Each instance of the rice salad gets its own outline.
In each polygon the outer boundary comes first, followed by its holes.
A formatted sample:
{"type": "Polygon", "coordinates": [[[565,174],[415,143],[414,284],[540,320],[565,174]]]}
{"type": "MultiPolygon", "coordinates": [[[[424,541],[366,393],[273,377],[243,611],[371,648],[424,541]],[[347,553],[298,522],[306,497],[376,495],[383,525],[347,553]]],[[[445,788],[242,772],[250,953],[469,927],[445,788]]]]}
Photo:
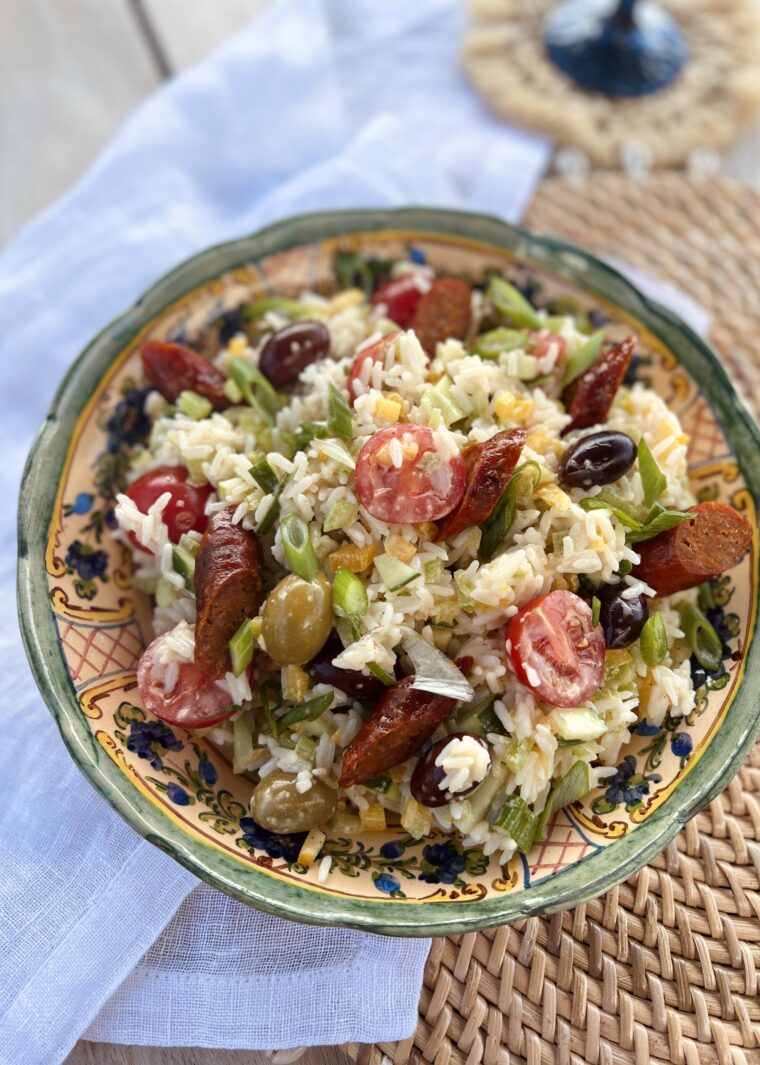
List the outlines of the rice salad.
{"type": "Polygon", "coordinates": [[[581,314],[549,314],[499,274],[473,282],[436,276],[425,263],[399,261],[380,280],[327,297],[308,292],[295,299],[265,298],[244,307],[239,331],[200,354],[181,344],[148,341],[141,354],[151,390],[144,404],[153,426],[147,446],[132,454],[128,488],[118,499],[116,536],[133,550],[135,586],[154,597],[153,640],[140,663],[138,682],[145,707],[172,724],[204,730],[250,781],[252,818],[269,831],[305,834],[299,861],[311,865],[328,833],[360,833],[399,824],[415,840],[442,830],[504,862],[545,835],[552,814],[605,782],[637,723],[687,716],[696,704],[689,659],[696,648],[709,658],[711,628],[696,604],[700,581],[728,566],[719,552],[670,587],[661,556],[675,535],[700,514],[687,479],[687,437],[662,398],[642,383],[625,383],[636,338],[614,343],[581,314]]]}

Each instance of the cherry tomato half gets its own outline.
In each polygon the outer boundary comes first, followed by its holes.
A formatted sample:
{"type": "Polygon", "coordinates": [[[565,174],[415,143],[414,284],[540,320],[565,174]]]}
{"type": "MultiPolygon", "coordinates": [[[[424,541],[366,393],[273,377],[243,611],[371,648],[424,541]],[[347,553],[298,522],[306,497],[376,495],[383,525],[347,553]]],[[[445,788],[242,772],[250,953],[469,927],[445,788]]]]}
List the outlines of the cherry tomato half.
{"type": "MultiPolygon", "coordinates": [[[[391,343],[399,336],[399,332],[394,332],[383,337],[375,343],[359,352],[354,361],[348,377],[348,391],[353,403],[360,394],[368,390],[361,380],[367,365],[383,361],[387,350],[391,343]]],[[[367,369],[367,373],[372,372],[367,369]]]]}
{"type": "Polygon", "coordinates": [[[371,300],[373,305],[384,304],[386,308],[386,316],[403,329],[408,328],[412,320],[423,293],[419,287],[416,280],[413,276],[407,275],[390,280],[381,285],[374,293],[371,300]]]}
{"type": "MultiPolygon", "coordinates": [[[[205,513],[205,504],[213,489],[209,485],[197,486],[187,483],[188,473],[187,468],[179,467],[159,467],[144,474],[138,478],[127,488],[126,493],[142,513],[147,513],[148,509],[164,493],[168,491],[172,498],[163,512],[163,520],[168,528],[170,540],[174,543],[178,542],[182,534],[192,531],[203,533],[209,521],[205,513]]],[[[127,537],[132,546],[148,554],[153,554],[139,542],[133,533],[129,532],[127,537]]]]}
{"type": "Polygon", "coordinates": [[[179,675],[172,692],[166,692],[161,681],[156,661],[156,654],[166,636],[159,636],[148,646],[139,663],[137,674],[138,689],[144,707],[160,719],[170,724],[190,729],[208,727],[223,721],[235,711],[229,693],[208,677],[193,663],[182,663],[179,667],[179,675]]]}
{"type": "Polygon", "coordinates": [[[565,590],[556,590],[538,598],[527,605],[509,622],[506,632],[506,645],[510,663],[519,681],[543,701],[557,707],[577,707],[592,695],[601,685],[604,675],[605,642],[601,625],[593,625],[591,607],[577,595],[565,590]]]}
{"type": "Polygon", "coordinates": [[[375,433],[363,446],[357,458],[356,473],[356,488],[360,501],[371,515],[386,522],[417,523],[436,520],[449,513],[459,502],[464,494],[466,479],[465,463],[460,454],[444,457],[436,451],[433,433],[428,427],[411,423],[392,426],[375,433]]]}

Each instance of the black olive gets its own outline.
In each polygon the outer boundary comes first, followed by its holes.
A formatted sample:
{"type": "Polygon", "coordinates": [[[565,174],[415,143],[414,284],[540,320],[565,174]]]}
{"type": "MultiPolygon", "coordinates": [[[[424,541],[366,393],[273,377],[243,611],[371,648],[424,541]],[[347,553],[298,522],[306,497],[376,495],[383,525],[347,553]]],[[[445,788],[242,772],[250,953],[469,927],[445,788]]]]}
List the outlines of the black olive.
{"type": "Polygon", "coordinates": [[[446,736],[432,744],[420,758],[413,773],[410,783],[410,790],[413,798],[422,805],[429,807],[441,806],[455,799],[461,798],[473,791],[481,782],[474,783],[464,790],[453,795],[441,789],[440,784],[445,775],[443,768],[435,764],[436,759],[443,749],[454,739],[461,739],[467,736],[476,740],[488,751],[487,743],[480,737],[466,732],[457,732],[446,736]]]}
{"type": "Polygon", "coordinates": [[[259,366],[261,372],[275,388],[281,388],[294,383],[306,367],[326,355],[330,344],[330,335],[323,323],[315,321],[301,321],[292,323],[274,333],[265,344],[260,355],[259,366]]]}
{"type": "Polygon", "coordinates": [[[571,487],[587,487],[609,484],[617,480],[631,468],[636,458],[637,448],[630,436],[620,432],[604,430],[582,438],[572,445],[564,455],[559,468],[559,477],[564,484],[571,487]]]}
{"type": "Polygon", "coordinates": [[[604,586],[595,593],[601,602],[600,620],[604,633],[606,648],[611,649],[620,649],[628,646],[638,639],[649,615],[646,598],[641,595],[626,599],[621,596],[627,585],[604,586]]]}

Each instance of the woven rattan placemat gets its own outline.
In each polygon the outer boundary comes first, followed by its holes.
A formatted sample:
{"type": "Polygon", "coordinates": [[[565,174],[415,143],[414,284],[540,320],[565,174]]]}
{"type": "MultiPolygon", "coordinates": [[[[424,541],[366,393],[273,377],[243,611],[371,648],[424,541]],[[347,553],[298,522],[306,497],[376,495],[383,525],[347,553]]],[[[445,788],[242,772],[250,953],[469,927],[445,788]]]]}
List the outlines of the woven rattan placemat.
{"type": "MultiPolygon", "coordinates": [[[[493,931],[435,940],[426,969],[416,1034],[405,1043],[346,1048],[363,1065],[380,1065],[383,1054],[399,1065],[408,1061],[502,1065],[610,1065],[614,1063],[697,1065],[760,1064],[760,743],[723,795],[691,821],[667,849],[638,875],[594,901],[546,919],[532,918],[493,931]]],[[[713,315],[713,342],[729,362],[735,380],[758,412],[760,408],[760,193],[722,180],[692,185],[679,175],[661,175],[643,184],[612,174],[597,176],[579,187],[554,178],[542,184],[525,221],[530,228],[566,237],[676,285],[699,301],[713,315]]]]}

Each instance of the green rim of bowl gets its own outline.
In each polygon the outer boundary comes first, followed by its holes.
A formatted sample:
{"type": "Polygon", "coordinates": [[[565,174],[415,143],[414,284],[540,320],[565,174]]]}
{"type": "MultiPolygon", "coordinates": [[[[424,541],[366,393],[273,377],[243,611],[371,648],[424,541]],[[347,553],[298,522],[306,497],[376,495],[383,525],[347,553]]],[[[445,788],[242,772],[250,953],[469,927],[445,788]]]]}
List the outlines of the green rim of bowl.
{"type": "Polygon", "coordinates": [[[664,343],[707,394],[740,465],[743,478],[756,501],[760,496],[760,431],[734,391],[718,355],[677,316],[644,295],[617,271],[576,245],[514,227],[492,217],[466,212],[412,207],[392,210],[349,210],[291,217],[246,237],[209,248],[177,266],[91,341],[65,376],[27,460],[20,497],[19,526],[18,600],[22,635],[35,679],[71,754],[84,775],[135,830],[207,882],[247,904],[288,919],[403,936],[445,935],[471,931],[576,906],[634,874],[672,840],[684,823],[723,789],[747,754],[760,725],[760,643],[753,634],[745,651],[745,674],[728,713],[698,763],[659,808],[629,834],[563,871],[526,889],[478,901],[431,902],[404,900],[370,900],[318,893],[245,866],[195,840],[138,791],[95,740],[81,710],[60,649],[48,591],[44,555],[57,489],[75,422],[115,357],[148,322],[188,291],[234,268],[287,249],[335,237],[380,230],[410,233],[410,238],[463,238],[505,250],[563,276],[633,315],[664,343]]]}

